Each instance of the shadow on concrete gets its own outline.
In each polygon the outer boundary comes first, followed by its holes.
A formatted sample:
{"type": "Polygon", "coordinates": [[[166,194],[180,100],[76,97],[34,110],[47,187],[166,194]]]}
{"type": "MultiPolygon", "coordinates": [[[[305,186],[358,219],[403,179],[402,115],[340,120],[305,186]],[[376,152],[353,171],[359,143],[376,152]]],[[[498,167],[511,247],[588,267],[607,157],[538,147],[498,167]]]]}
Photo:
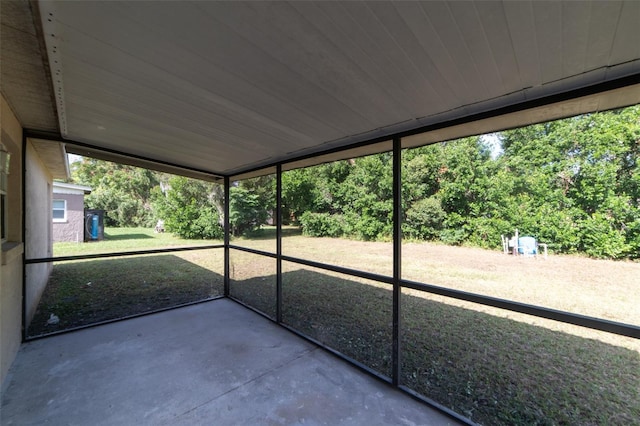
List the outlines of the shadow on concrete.
{"type": "Polygon", "coordinates": [[[2,395],[1,423],[9,425],[173,425],[365,425],[374,426],[419,425],[458,425],[458,422],[367,375],[228,299],[207,302],[30,342],[22,346],[8,376],[6,390],[2,395]]]}

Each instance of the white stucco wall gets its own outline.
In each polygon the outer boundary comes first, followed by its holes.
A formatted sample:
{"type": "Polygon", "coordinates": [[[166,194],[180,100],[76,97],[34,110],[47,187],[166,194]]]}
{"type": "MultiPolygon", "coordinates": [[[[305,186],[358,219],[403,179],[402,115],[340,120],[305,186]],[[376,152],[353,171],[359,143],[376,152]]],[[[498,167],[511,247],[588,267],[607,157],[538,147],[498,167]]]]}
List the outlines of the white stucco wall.
{"type": "Polygon", "coordinates": [[[0,383],[4,384],[9,369],[21,344],[22,308],[22,261],[23,245],[21,240],[22,236],[22,201],[21,172],[22,130],[20,124],[3,97],[0,94],[0,126],[2,143],[11,154],[11,174],[9,175],[7,200],[8,204],[8,229],[7,242],[2,245],[2,253],[0,265],[0,383]]]}
{"type": "MultiPolygon", "coordinates": [[[[25,172],[26,205],[27,207],[25,221],[26,232],[25,251],[27,259],[52,257],[52,222],[51,218],[52,204],[52,186],[53,178],[31,144],[27,143],[25,172]]],[[[26,285],[25,294],[27,328],[32,318],[45,287],[52,269],[52,263],[27,264],[26,273],[26,285]]]]}

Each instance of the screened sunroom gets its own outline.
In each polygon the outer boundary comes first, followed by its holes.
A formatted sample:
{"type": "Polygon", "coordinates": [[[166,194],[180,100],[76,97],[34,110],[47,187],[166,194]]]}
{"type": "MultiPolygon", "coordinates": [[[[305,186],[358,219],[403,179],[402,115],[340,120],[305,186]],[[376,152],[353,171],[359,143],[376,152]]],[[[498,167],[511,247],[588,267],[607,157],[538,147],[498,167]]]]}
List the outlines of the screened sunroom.
{"type": "MultiPolygon", "coordinates": [[[[132,2],[2,1],[2,144],[3,160],[1,302],[2,423],[191,424],[513,424],[546,423],[631,424],[639,419],[640,323],[638,248],[638,107],[640,100],[639,2],[132,2]],[[104,240],[53,245],[51,237],[52,181],[76,179],[78,167],[99,162],[111,180],[103,188],[129,184],[133,191],[152,179],[165,203],[162,216],[145,218],[148,231],[116,225],[131,201],[123,199],[105,208],[104,240]],[[169,193],[186,182],[208,201],[206,220],[185,215],[182,223],[196,223],[211,235],[174,241],[172,215],[188,209],[168,204],[169,193]],[[536,239],[536,253],[524,250],[517,233],[536,239]],[[624,181],[619,191],[604,183],[604,175],[624,181]],[[581,180],[588,169],[595,181],[581,180]]],[[[93,201],[108,192],[92,186],[93,201]]]]}

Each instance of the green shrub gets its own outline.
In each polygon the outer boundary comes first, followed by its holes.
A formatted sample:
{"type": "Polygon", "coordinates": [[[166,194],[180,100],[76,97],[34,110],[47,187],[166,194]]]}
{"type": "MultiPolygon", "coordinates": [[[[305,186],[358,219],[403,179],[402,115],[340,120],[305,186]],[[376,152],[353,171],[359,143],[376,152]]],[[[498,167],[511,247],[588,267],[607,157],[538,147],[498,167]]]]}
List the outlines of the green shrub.
{"type": "Polygon", "coordinates": [[[155,207],[158,217],[164,220],[165,230],[186,239],[218,239],[223,237],[223,232],[219,215],[209,198],[214,184],[184,177],[176,176],[169,179],[169,186],[165,194],[159,193],[155,202],[155,207]]]}
{"type": "Polygon", "coordinates": [[[451,245],[460,245],[464,243],[468,236],[464,226],[466,223],[464,218],[457,213],[453,212],[447,214],[443,224],[443,228],[439,235],[440,240],[446,244],[451,245]]]}
{"type": "Polygon", "coordinates": [[[217,211],[212,207],[207,207],[202,209],[198,218],[194,222],[191,227],[193,234],[192,238],[211,239],[224,239],[224,233],[223,229],[219,224],[219,216],[217,211]]]}
{"type": "Polygon", "coordinates": [[[259,229],[262,224],[266,223],[269,214],[268,210],[257,193],[241,186],[230,188],[230,219],[231,233],[235,236],[247,236],[259,229]]]}
{"type": "MultiPolygon", "coordinates": [[[[484,248],[497,249],[501,247],[501,235],[506,234],[512,229],[509,222],[499,218],[476,217],[478,218],[470,218],[467,225],[465,226],[469,233],[469,236],[467,242],[472,245],[484,248]]],[[[523,232],[522,235],[529,235],[529,233],[523,232]]]]}
{"type": "Polygon", "coordinates": [[[408,238],[412,238],[426,240],[432,240],[437,239],[442,229],[446,214],[441,206],[440,200],[434,197],[429,197],[415,202],[406,212],[406,218],[403,224],[403,232],[408,238]]]}
{"type": "Polygon", "coordinates": [[[592,216],[582,222],[582,226],[581,233],[582,237],[583,249],[589,256],[597,258],[610,258],[614,259],[623,257],[625,253],[629,251],[630,246],[626,243],[624,232],[615,228],[612,220],[602,213],[594,213],[592,216]]]}
{"type": "Polygon", "coordinates": [[[328,213],[324,213],[304,212],[299,220],[302,226],[303,232],[304,235],[318,237],[341,237],[344,233],[343,226],[344,220],[341,215],[331,215],[328,213]]]}

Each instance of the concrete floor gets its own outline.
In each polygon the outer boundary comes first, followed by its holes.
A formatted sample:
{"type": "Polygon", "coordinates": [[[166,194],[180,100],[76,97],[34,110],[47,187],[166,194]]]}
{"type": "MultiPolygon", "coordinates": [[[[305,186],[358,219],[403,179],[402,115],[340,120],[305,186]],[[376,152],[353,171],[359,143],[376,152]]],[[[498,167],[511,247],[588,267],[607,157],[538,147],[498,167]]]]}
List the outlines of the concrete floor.
{"type": "Polygon", "coordinates": [[[56,425],[329,425],[434,425],[456,424],[453,420],[360,371],[227,298],[215,301],[97,327],[24,344],[11,368],[2,397],[0,420],[1,425],[51,424],[56,425]]]}

